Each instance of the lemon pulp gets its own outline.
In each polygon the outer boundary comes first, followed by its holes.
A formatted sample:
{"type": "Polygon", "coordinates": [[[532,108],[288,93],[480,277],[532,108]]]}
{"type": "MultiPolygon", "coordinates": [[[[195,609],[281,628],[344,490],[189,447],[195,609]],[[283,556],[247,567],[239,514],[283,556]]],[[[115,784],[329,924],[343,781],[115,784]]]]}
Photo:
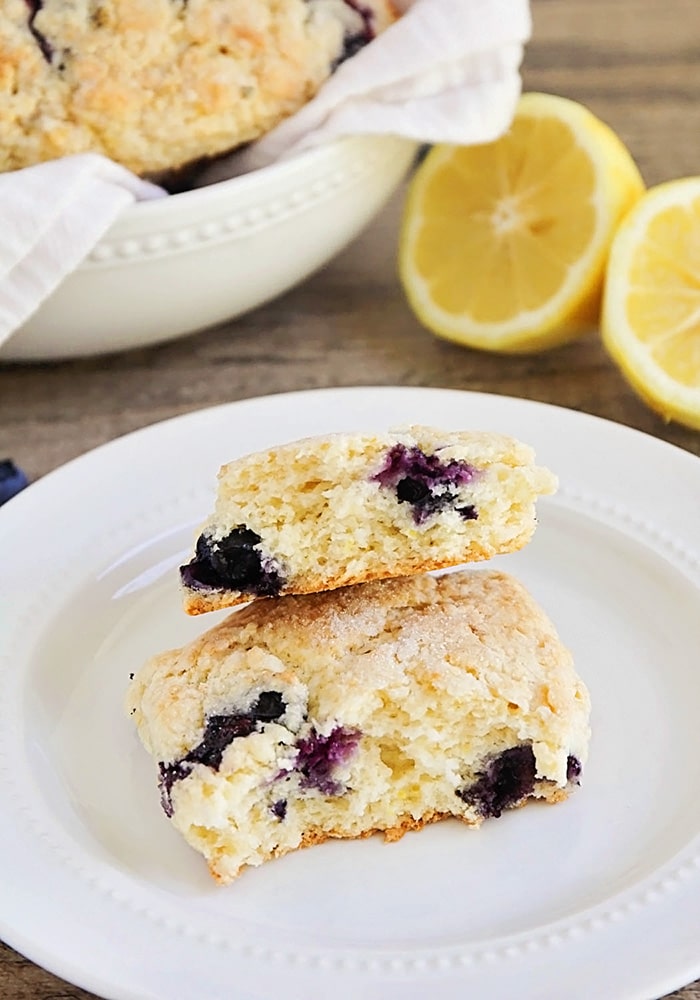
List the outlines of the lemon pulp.
{"type": "Polygon", "coordinates": [[[674,419],[691,427],[700,428],[700,181],[700,177],[675,180],[650,189],[621,226],[612,246],[607,271],[602,326],[604,343],[630,383],[650,405],[667,419],[674,419]]]}
{"type": "Polygon", "coordinates": [[[522,96],[510,130],[494,143],[470,147],[435,146],[413,178],[404,214],[399,261],[401,278],[409,300],[420,320],[434,332],[476,348],[507,351],[536,350],[554,345],[579,334],[594,322],[599,308],[606,254],[617,222],[643,191],[643,182],[629,153],[612,131],[578,103],[550,95],[528,94],[522,96]]]}

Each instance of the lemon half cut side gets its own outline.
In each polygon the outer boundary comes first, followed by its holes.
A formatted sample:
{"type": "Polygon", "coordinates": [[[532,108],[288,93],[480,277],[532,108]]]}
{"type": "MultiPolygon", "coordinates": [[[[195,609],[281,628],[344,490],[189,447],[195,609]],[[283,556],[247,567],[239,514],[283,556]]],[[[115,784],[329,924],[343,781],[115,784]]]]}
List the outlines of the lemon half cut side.
{"type": "Polygon", "coordinates": [[[629,383],[652,408],[666,419],[700,430],[700,176],[671,181],[650,189],[621,225],[611,248],[606,277],[602,321],[603,342],[629,383]]]}
{"type": "Polygon", "coordinates": [[[628,150],[614,132],[582,105],[568,99],[540,93],[522,94],[510,130],[493,143],[466,147],[438,145],[431,150],[411,181],[405,207],[399,250],[399,274],[410,304],[420,321],[434,333],[473,348],[505,352],[528,352],[553,347],[582,333],[597,324],[607,254],[616,225],[645,190],[642,178],[628,150]]]}

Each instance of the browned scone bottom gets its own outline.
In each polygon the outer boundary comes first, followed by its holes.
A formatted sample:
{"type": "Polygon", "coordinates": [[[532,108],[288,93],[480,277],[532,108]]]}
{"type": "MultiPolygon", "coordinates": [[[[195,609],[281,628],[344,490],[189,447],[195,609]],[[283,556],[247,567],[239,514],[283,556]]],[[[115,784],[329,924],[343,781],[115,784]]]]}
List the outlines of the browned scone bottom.
{"type": "Polygon", "coordinates": [[[246,867],[331,838],[362,838],[381,831],[389,842],[437,820],[452,816],[473,827],[531,799],[560,802],[578,782],[589,746],[589,697],[551,623],[521,585],[503,573],[465,570],[437,577],[423,575],[250,604],[184,648],[156,656],[135,675],[127,700],[143,743],[157,764],[163,809],[190,844],[204,856],[216,881],[228,883],[246,867]]]}

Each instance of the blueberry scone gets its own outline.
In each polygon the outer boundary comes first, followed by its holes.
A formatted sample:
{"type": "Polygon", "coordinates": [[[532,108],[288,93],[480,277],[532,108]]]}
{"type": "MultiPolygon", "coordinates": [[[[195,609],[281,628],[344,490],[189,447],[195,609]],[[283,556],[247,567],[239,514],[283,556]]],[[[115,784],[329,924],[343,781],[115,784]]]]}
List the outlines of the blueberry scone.
{"type": "Polygon", "coordinates": [[[474,827],[531,798],[560,802],[580,780],[589,740],[589,697],[550,621],[518,582],[499,572],[463,570],[437,577],[426,575],[372,582],[329,592],[253,602],[186,647],[154,657],[132,679],[127,700],[143,743],[157,764],[162,808],[192,847],[203,854],[215,879],[223,884],[235,878],[243,868],[329,838],[360,838],[381,830],[389,842],[434,821],[453,816],[474,827]]]}
{"type": "Polygon", "coordinates": [[[74,153],[89,151],[102,153],[142,175],[174,170],[199,159],[220,154],[259,137],[308,101],[337,66],[386,28],[395,18],[388,0],[206,0],[4,0],[0,5],[0,170],[11,170],[74,153]]]}
{"type": "Polygon", "coordinates": [[[484,559],[521,548],[530,538],[536,525],[536,497],[555,491],[556,479],[548,470],[535,466],[533,450],[512,438],[490,433],[456,432],[416,426],[380,435],[338,434],[295,442],[233,461],[220,470],[218,493],[213,513],[200,531],[192,558],[181,570],[185,610],[192,615],[236,605],[257,597],[311,593],[366,581],[406,575],[484,559]]]}

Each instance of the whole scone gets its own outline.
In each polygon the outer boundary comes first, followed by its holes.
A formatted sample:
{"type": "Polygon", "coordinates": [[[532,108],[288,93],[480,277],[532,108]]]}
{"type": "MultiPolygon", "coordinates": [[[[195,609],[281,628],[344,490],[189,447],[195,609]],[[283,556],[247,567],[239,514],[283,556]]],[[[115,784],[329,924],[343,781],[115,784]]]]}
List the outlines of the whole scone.
{"type": "Polygon", "coordinates": [[[394,17],[388,0],[238,0],[4,0],[0,5],[0,171],[9,171],[85,150],[102,153],[141,175],[172,171],[201,158],[215,156],[259,137],[308,101],[337,66],[390,24],[394,17]]]}
{"type": "Polygon", "coordinates": [[[143,743],[157,765],[163,810],[190,845],[203,854],[218,882],[230,882],[244,868],[330,838],[360,838],[380,830],[390,842],[431,822],[454,816],[471,827],[535,798],[558,803],[578,785],[589,749],[589,695],[552,623],[520,583],[503,573],[461,571],[435,578],[427,575],[369,583],[327,592],[252,603],[185,647],[156,656],[135,673],[126,700],[143,743]]]}

